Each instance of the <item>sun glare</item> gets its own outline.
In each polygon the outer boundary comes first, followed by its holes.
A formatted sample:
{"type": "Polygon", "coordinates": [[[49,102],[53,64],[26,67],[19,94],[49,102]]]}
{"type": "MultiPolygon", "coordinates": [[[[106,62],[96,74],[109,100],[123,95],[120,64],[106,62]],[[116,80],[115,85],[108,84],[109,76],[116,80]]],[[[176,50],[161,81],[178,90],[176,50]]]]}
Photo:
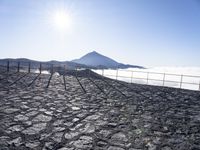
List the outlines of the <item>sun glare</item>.
{"type": "Polygon", "coordinates": [[[58,11],[54,13],[53,16],[53,23],[56,28],[63,31],[69,28],[70,26],[70,22],[71,24],[70,19],[70,18],[68,14],[64,11],[58,11]]]}

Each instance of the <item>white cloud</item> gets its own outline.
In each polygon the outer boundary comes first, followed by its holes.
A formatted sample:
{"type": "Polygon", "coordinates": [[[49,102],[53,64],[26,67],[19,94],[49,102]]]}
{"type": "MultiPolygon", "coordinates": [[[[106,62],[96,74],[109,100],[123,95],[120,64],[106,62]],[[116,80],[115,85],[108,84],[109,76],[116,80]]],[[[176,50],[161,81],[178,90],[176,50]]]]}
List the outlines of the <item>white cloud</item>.
{"type": "Polygon", "coordinates": [[[143,69],[131,68],[127,69],[123,69],[117,70],[119,71],[109,69],[102,72],[102,70],[96,70],[95,72],[99,73],[111,78],[129,82],[144,84],[155,85],[173,87],[179,88],[181,87],[187,89],[195,90],[199,90],[200,86],[200,67],[154,67],[156,68],[143,69]],[[183,81],[182,82],[182,83],[179,82],[183,81]],[[164,78],[164,83],[163,81],[164,78]]]}

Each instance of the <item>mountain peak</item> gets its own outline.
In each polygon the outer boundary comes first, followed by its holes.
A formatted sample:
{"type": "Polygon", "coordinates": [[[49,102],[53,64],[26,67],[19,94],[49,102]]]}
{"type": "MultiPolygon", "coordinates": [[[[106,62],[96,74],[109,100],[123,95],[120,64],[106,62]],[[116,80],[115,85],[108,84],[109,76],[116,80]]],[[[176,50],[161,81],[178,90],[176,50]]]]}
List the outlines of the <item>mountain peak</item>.
{"type": "Polygon", "coordinates": [[[97,67],[112,68],[124,68],[131,67],[131,65],[125,65],[114,60],[99,53],[95,51],[91,51],[93,52],[88,53],[80,58],[81,59],[72,60],[72,62],[73,62],[86,65],[89,66],[97,67]]]}
{"type": "Polygon", "coordinates": [[[119,63],[112,59],[100,54],[101,53],[95,52],[97,51],[93,51],[91,52],[90,52],[83,56],[79,59],[73,60],[73,62],[74,62],[87,65],[90,66],[96,66],[94,67],[100,66],[104,66],[110,68],[117,67],[119,63]]]}
{"type": "Polygon", "coordinates": [[[97,53],[99,52],[93,51],[90,53],[97,53]]]}
{"type": "Polygon", "coordinates": [[[101,55],[101,54],[95,51],[91,51],[93,52],[87,53],[90,54],[97,55],[101,55]]]}

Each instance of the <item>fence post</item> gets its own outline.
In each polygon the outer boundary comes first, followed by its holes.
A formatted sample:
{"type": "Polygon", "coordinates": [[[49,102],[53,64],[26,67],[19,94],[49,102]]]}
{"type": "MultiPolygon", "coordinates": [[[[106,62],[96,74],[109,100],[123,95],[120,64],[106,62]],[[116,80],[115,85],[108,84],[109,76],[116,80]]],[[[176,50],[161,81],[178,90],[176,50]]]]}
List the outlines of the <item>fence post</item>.
{"type": "Polygon", "coordinates": [[[10,67],[9,63],[9,59],[7,62],[7,72],[9,72],[9,65],[10,67]]]}
{"type": "Polygon", "coordinates": [[[66,65],[64,65],[64,75],[66,75],[66,65]]]}
{"type": "Polygon", "coordinates": [[[29,61],[28,69],[28,73],[30,73],[30,71],[31,63],[29,61]]]}
{"type": "Polygon", "coordinates": [[[199,92],[200,90],[200,80],[199,82],[199,92]]]}
{"type": "Polygon", "coordinates": [[[51,74],[53,74],[53,63],[51,66],[51,74]]]}
{"type": "Polygon", "coordinates": [[[40,75],[41,73],[42,66],[40,62],[39,71],[40,75]]]}
{"type": "Polygon", "coordinates": [[[104,76],[104,69],[102,69],[102,76],[104,76]]]}
{"type": "Polygon", "coordinates": [[[133,83],[133,72],[132,70],[131,77],[131,83],[133,83]]]}
{"type": "Polygon", "coordinates": [[[181,75],[180,88],[182,88],[182,85],[183,75],[181,75]]]}
{"type": "Polygon", "coordinates": [[[90,79],[90,69],[88,67],[88,76],[90,79]]]}
{"type": "Polygon", "coordinates": [[[118,80],[118,68],[116,71],[116,80],[118,80]]]}
{"type": "Polygon", "coordinates": [[[17,71],[18,73],[20,70],[20,62],[18,62],[17,71]]]}
{"type": "Polygon", "coordinates": [[[75,69],[76,73],[76,78],[78,73],[77,70],[78,72],[77,67],[77,65],[75,69]]]}
{"type": "Polygon", "coordinates": [[[163,75],[163,87],[165,84],[165,72],[163,75]]]}
{"type": "Polygon", "coordinates": [[[148,86],[149,76],[149,72],[147,72],[147,84],[148,86]]]}

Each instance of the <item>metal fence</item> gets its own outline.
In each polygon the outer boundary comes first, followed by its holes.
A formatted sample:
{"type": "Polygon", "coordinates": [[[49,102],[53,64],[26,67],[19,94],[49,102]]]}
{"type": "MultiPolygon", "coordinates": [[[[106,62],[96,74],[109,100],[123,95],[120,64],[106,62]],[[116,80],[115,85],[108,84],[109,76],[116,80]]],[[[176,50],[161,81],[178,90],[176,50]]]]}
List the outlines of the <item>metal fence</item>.
{"type": "Polygon", "coordinates": [[[103,76],[111,78],[116,80],[120,80],[132,83],[137,83],[151,85],[165,86],[172,87],[187,89],[198,90],[200,90],[200,76],[189,75],[177,74],[168,73],[150,72],[141,71],[123,70],[119,69],[115,70],[106,70],[102,69],[100,70],[92,70],[95,71],[97,73],[102,75],[103,76]]]}
{"type": "MultiPolygon", "coordinates": [[[[97,70],[91,70],[103,76],[111,78],[116,80],[120,80],[132,83],[146,84],[151,85],[166,86],[180,88],[190,89],[195,90],[199,90],[200,92],[200,76],[187,75],[179,74],[164,73],[154,72],[136,71],[128,70],[116,69],[118,70],[101,69],[97,70]]],[[[28,72],[36,72],[37,69],[37,73],[42,73],[42,71],[47,71],[50,73],[57,72],[61,73],[66,71],[67,69],[65,65],[57,65],[42,63],[37,63],[24,62],[8,61],[0,64],[1,72],[8,72],[12,70],[19,72],[23,71],[28,72]]],[[[90,69],[88,68],[83,68],[80,70],[85,69],[90,69]]],[[[79,68],[75,68],[76,71],[79,68]]]]}
{"type": "Polygon", "coordinates": [[[40,74],[45,72],[45,71],[49,73],[55,72],[56,71],[62,67],[58,65],[56,65],[45,63],[34,63],[28,62],[12,61],[4,61],[0,63],[0,66],[1,72],[8,72],[12,71],[17,72],[26,72],[31,73],[29,72],[36,73],[40,73],[40,74]]]}

